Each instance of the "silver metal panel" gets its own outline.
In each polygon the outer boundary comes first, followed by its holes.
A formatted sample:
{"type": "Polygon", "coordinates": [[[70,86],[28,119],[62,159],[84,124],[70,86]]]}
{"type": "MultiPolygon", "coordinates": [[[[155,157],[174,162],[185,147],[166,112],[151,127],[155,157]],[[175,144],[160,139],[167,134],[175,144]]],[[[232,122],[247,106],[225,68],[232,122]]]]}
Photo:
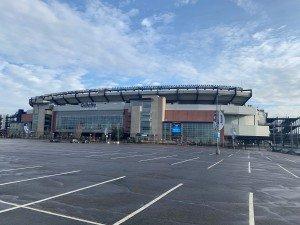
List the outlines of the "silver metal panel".
{"type": "Polygon", "coordinates": [[[55,104],[77,104],[79,99],[80,102],[115,102],[124,101],[128,102],[133,99],[139,99],[144,96],[153,95],[159,95],[165,97],[167,102],[174,102],[178,101],[181,103],[190,103],[194,100],[194,104],[214,104],[216,98],[216,94],[219,93],[219,102],[222,104],[228,104],[230,103],[240,105],[245,104],[252,96],[252,90],[244,90],[239,87],[224,86],[204,85],[170,85],[166,86],[156,86],[134,87],[113,88],[107,89],[95,89],[75,91],[56,93],[34,97],[30,99],[29,103],[33,106],[35,104],[42,104],[42,102],[49,101],[55,104]],[[237,91],[235,95],[235,90],[237,91]]]}
{"type": "Polygon", "coordinates": [[[55,101],[55,104],[63,105],[67,103],[66,102],[63,98],[64,97],[56,97],[52,99],[55,101]]]}

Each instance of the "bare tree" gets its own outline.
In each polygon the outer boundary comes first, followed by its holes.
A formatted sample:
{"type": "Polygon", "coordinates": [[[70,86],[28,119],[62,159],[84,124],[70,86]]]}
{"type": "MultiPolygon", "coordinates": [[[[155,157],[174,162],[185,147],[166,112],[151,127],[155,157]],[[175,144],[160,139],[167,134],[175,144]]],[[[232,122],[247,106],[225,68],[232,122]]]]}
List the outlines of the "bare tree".
{"type": "Polygon", "coordinates": [[[76,127],[75,132],[75,138],[79,140],[81,137],[83,129],[83,125],[82,124],[78,124],[76,127]]]}

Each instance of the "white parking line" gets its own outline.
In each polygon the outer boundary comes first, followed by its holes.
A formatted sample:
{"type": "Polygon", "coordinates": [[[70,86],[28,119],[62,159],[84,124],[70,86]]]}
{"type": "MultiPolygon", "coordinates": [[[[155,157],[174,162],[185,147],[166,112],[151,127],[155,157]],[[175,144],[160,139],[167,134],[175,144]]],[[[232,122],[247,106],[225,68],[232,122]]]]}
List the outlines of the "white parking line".
{"type": "Polygon", "coordinates": [[[221,160],[215,163],[208,167],[207,166],[207,170],[210,169],[216,165],[222,162],[224,159],[221,160]]]}
{"type": "Polygon", "coordinates": [[[144,154],[132,155],[126,156],[114,157],[110,159],[114,160],[117,159],[130,158],[144,156],[158,154],[156,153],[152,153],[148,154],[144,154]]]}
{"type": "Polygon", "coordinates": [[[253,198],[253,194],[251,191],[249,194],[249,225],[255,225],[254,212],[254,207],[253,198]]]}
{"type": "Polygon", "coordinates": [[[201,157],[196,157],[194,158],[193,158],[181,161],[173,163],[170,165],[175,165],[185,163],[186,162],[195,160],[200,158],[201,157]]]}
{"type": "Polygon", "coordinates": [[[300,178],[299,177],[285,168],[283,167],[279,164],[277,164],[278,166],[284,170],[292,175],[296,178],[300,178]]]}
{"type": "Polygon", "coordinates": [[[160,159],[168,158],[178,156],[176,155],[168,155],[170,156],[159,157],[148,159],[140,160],[137,162],[143,162],[155,160],[160,159]]]}
{"type": "Polygon", "coordinates": [[[59,156],[65,156],[78,155],[77,151],[76,154],[74,151],[73,153],[69,153],[59,154],[59,156]]]}
{"type": "Polygon", "coordinates": [[[67,195],[78,192],[84,190],[101,185],[107,183],[121,179],[125,178],[127,176],[124,176],[120,177],[108,180],[103,182],[88,186],[74,190],[60,194],[46,198],[32,202],[22,205],[17,206],[10,208],[2,210],[0,210],[0,213],[2,213],[14,210],[21,208],[27,207],[32,205],[47,201],[53,199],[67,195]]]}
{"type": "Polygon", "coordinates": [[[288,161],[295,163],[298,163],[295,161],[284,157],[282,157],[288,161]]]}
{"type": "MultiPolygon", "coordinates": [[[[100,154],[96,154],[85,156],[86,157],[100,157],[109,155],[124,154],[127,152],[113,152],[115,153],[110,153],[100,154]]],[[[130,152],[128,153],[132,153],[134,152],[130,152]]]]}
{"type": "Polygon", "coordinates": [[[144,210],[149,207],[153,204],[161,199],[176,189],[183,185],[182,183],[181,183],[176,186],[165,192],[159,196],[143,206],[135,211],[131,213],[125,217],[118,221],[113,224],[114,225],[119,225],[123,223],[131,218],[144,210]]]}
{"type": "Polygon", "coordinates": [[[251,173],[251,166],[249,161],[248,164],[248,173],[251,173]]]}
{"type": "Polygon", "coordinates": [[[25,207],[21,205],[0,200],[0,202],[5,204],[17,207],[19,207],[33,211],[39,212],[42,213],[56,216],[64,218],[69,219],[86,223],[90,224],[99,225],[104,225],[104,224],[97,222],[91,221],[84,219],[76,217],[64,215],[64,214],[57,213],[44,210],[30,207],[29,206],[25,206],[25,207]]]}
{"type": "Polygon", "coordinates": [[[28,167],[16,168],[10,169],[6,169],[0,170],[0,172],[6,172],[10,171],[25,170],[26,169],[39,168],[43,166],[30,166],[28,167]]]}
{"type": "Polygon", "coordinates": [[[230,154],[229,156],[228,154],[228,158],[232,156],[234,154],[230,154]]]}
{"type": "Polygon", "coordinates": [[[266,158],[270,161],[272,161],[267,155],[266,158]]]}
{"type": "Polygon", "coordinates": [[[4,183],[0,183],[0,187],[1,186],[12,184],[19,183],[28,181],[41,179],[46,178],[57,176],[69,174],[77,173],[81,171],[82,170],[75,170],[77,171],[72,171],[68,172],[60,173],[49,175],[41,176],[33,178],[26,179],[15,181],[8,182],[4,183]]]}

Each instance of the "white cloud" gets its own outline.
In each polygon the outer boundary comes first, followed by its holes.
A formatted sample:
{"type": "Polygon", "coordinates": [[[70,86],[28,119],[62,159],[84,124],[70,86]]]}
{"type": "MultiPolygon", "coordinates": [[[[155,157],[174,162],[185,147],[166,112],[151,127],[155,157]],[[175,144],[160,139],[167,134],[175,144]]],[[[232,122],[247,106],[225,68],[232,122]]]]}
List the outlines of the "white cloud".
{"type": "Polygon", "coordinates": [[[179,74],[182,79],[193,79],[198,81],[196,82],[199,82],[198,77],[200,75],[199,72],[191,63],[182,61],[177,61],[179,62],[174,62],[174,64],[168,68],[167,73],[171,75],[174,74],[178,75],[179,74]]]}
{"type": "Polygon", "coordinates": [[[152,26],[152,23],[150,19],[148,18],[144,18],[141,23],[141,25],[147,27],[148,28],[152,26]]]}
{"type": "Polygon", "coordinates": [[[185,52],[184,58],[190,61],[194,58],[203,61],[207,60],[204,67],[198,66],[199,75],[189,77],[189,82],[196,83],[196,82],[235,85],[253,89],[253,95],[252,99],[249,103],[265,108],[272,115],[296,115],[300,116],[300,41],[292,36],[285,32],[283,36],[277,31],[284,28],[261,28],[255,24],[248,24],[245,26],[220,26],[202,30],[189,34],[184,35],[177,43],[181,43],[180,49],[184,49],[179,53],[185,52]],[[192,49],[190,53],[183,50],[186,49],[192,49]]]}
{"type": "Polygon", "coordinates": [[[85,86],[81,83],[81,79],[84,75],[86,71],[76,71],[68,72],[65,70],[61,71],[61,70],[48,69],[41,66],[29,65],[24,64],[20,65],[9,63],[5,61],[0,60],[0,88],[1,92],[0,101],[0,112],[14,112],[18,108],[28,108],[28,97],[39,95],[49,92],[49,91],[54,92],[60,91],[66,89],[81,89],[85,86]]]}
{"type": "Polygon", "coordinates": [[[271,28],[257,32],[252,35],[253,38],[259,41],[263,40],[264,39],[268,38],[268,37],[273,30],[271,28]]]}
{"type": "Polygon", "coordinates": [[[119,5],[119,7],[124,7],[129,5],[135,2],[135,0],[120,0],[119,5]]]}
{"type": "Polygon", "coordinates": [[[134,8],[135,9],[131,9],[128,13],[126,13],[128,16],[133,17],[137,16],[139,14],[139,10],[134,8]]]}
{"type": "Polygon", "coordinates": [[[252,0],[230,0],[233,2],[239,7],[246,11],[247,12],[251,14],[256,14],[258,10],[258,5],[252,0]]]}
{"type": "Polygon", "coordinates": [[[54,67],[72,66],[75,67],[81,66],[96,69],[109,69],[113,66],[117,66],[125,70],[128,64],[136,64],[137,67],[144,67],[143,62],[139,61],[140,56],[134,47],[136,41],[126,34],[129,28],[127,23],[128,17],[117,10],[103,5],[101,3],[90,5],[84,15],[72,10],[65,5],[54,2],[50,5],[39,1],[22,1],[1,1],[0,5],[1,11],[6,11],[0,15],[1,25],[0,49],[6,59],[15,61],[19,63],[26,63],[54,67]]]}
{"type": "Polygon", "coordinates": [[[165,13],[156,15],[156,14],[150,17],[144,18],[141,23],[141,25],[147,27],[145,28],[149,28],[156,24],[161,24],[161,23],[165,25],[171,23],[174,19],[175,15],[176,14],[168,12],[170,13],[165,13]]]}
{"type": "Polygon", "coordinates": [[[299,117],[300,115],[300,105],[284,105],[280,106],[276,106],[275,109],[277,110],[274,110],[274,106],[264,106],[265,111],[270,112],[269,116],[272,117],[299,117]]]}
{"type": "MultiPolygon", "coordinates": [[[[94,1],[87,5],[86,11],[82,12],[72,9],[67,5],[52,1],[48,4],[44,2],[35,0],[21,0],[17,1],[1,0],[0,5],[0,108],[0,112],[14,112],[18,107],[28,108],[28,97],[46,93],[67,90],[128,84],[161,84],[168,83],[217,84],[240,85],[244,87],[253,89],[253,99],[250,103],[256,104],[266,109],[274,115],[279,113],[284,115],[288,112],[300,115],[300,61],[299,57],[300,47],[300,40],[287,33],[285,27],[273,28],[262,28],[255,23],[243,25],[226,25],[197,30],[187,34],[177,35],[165,35],[162,28],[172,22],[175,15],[171,13],[158,14],[143,19],[141,30],[132,30],[131,26],[132,18],[137,12],[123,12],[109,5],[94,1]]],[[[180,1],[189,4],[197,1],[180,1]]],[[[242,8],[242,1],[236,1],[242,8]]]]}
{"type": "MultiPolygon", "coordinates": [[[[160,35],[155,28],[136,30],[131,29],[131,17],[137,14],[137,10],[125,12],[99,1],[92,1],[88,3],[84,12],[78,11],[65,4],[54,1],[45,2],[36,0],[21,0],[17,1],[1,0],[0,5],[0,19],[1,23],[0,30],[0,58],[2,66],[0,71],[1,75],[0,85],[7,93],[14,92],[10,96],[10,101],[6,95],[0,94],[0,101],[2,106],[1,111],[13,113],[14,109],[21,106],[26,108],[29,97],[39,94],[72,89],[87,88],[87,81],[90,87],[96,88],[104,84],[119,84],[119,81],[137,78],[141,80],[146,79],[150,76],[154,79],[163,80],[167,73],[161,73],[174,64],[175,59],[161,53],[155,46],[160,40],[160,35]]],[[[175,14],[171,13],[153,15],[152,21],[162,26],[171,22],[175,14]]],[[[181,75],[183,70],[173,72],[181,75]]]]}
{"type": "Polygon", "coordinates": [[[177,6],[178,7],[187,5],[191,4],[195,4],[199,1],[197,0],[176,0],[175,2],[175,6],[177,6]]]}

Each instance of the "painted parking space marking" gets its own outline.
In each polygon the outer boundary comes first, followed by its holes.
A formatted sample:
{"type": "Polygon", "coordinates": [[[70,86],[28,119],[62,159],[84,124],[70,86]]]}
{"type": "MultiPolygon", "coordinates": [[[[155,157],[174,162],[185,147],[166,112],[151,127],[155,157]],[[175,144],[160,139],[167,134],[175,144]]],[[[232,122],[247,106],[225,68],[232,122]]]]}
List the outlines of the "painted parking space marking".
{"type": "Polygon", "coordinates": [[[120,220],[114,223],[113,225],[119,225],[125,222],[134,216],[143,211],[161,199],[167,195],[183,185],[181,182],[180,184],[179,184],[165,192],[151,201],[135,211],[126,216],[120,220]]]}
{"type": "Polygon", "coordinates": [[[15,171],[28,169],[39,168],[44,167],[39,165],[38,166],[34,166],[24,167],[18,168],[6,169],[0,170],[0,172],[2,172],[15,171]]]}
{"type": "Polygon", "coordinates": [[[77,173],[81,171],[82,170],[75,170],[77,171],[72,171],[60,173],[48,175],[42,176],[26,179],[25,179],[14,181],[4,183],[0,183],[0,186],[4,186],[6,185],[18,183],[25,182],[29,181],[42,179],[52,177],[64,175],[77,173]]]}
{"type": "Polygon", "coordinates": [[[270,161],[272,161],[272,159],[270,159],[267,155],[266,158],[270,161]]]}
{"type": "Polygon", "coordinates": [[[125,154],[125,151],[124,153],[119,151],[118,152],[110,153],[98,154],[94,154],[86,156],[84,156],[88,158],[91,157],[99,157],[105,156],[109,155],[107,156],[112,155],[121,154],[125,154]]]}
{"type": "Polygon", "coordinates": [[[221,159],[221,160],[215,163],[208,167],[207,166],[207,170],[208,170],[220,163],[225,159],[221,159]]]}
{"type": "Polygon", "coordinates": [[[56,195],[42,199],[32,202],[22,205],[17,206],[2,210],[0,210],[0,213],[2,213],[18,209],[29,206],[40,203],[53,199],[64,196],[74,193],[84,190],[88,189],[105,184],[106,183],[112,182],[118,180],[123,179],[127,176],[124,176],[120,177],[112,179],[98,183],[92,185],[77,189],[67,192],[56,195]]]}
{"type": "Polygon", "coordinates": [[[194,158],[188,159],[181,161],[173,163],[170,165],[175,165],[180,164],[191,161],[195,160],[200,158],[201,157],[196,157],[194,158]]]}
{"type": "Polygon", "coordinates": [[[77,151],[76,154],[74,151],[73,153],[69,153],[59,154],[61,156],[65,156],[78,155],[77,151]]]}
{"type": "Polygon", "coordinates": [[[148,159],[140,160],[137,162],[144,162],[151,161],[155,160],[168,158],[172,157],[176,157],[178,155],[167,155],[169,156],[159,157],[148,159]]]}
{"type": "Polygon", "coordinates": [[[251,165],[249,161],[248,164],[248,173],[251,173],[251,165]]]}
{"type": "Polygon", "coordinates": [[[287,172],[295,177],[295,178],[299,178],[299,177],[285,168],[279,164],[277,164],[278,166],[287,172]]]}
{"type": "Polygon", "coordinates": [[[296,163],[298,163],[296,161],[289,159],[285,157],[282,158],[284,159],[291,162],[296,163]]]}
{"type": "Polygon", "coordinates": [[[253,194],[251,191],[249,194],[249,225],[255,225],[254,212],[254,205],[253,198],[253,194]]]}
{"type": "Polygon", "coordinates": [[[44,210],[35,208],[28,206],[24,206],[17,204],[1,200],[0,199],[0,203],[6,204],[11,206],[18,207],[25,209],[42,213],[55,216],[64,218],[81,222],[90,224],[99,225],[105,225],[101,223],[88,220],[76,217],[64,215],[64,214],[57,213],[44,210]]]}
{"type": "Polygon", "coordinates": [[[113,160],[118,159],[131,158],[143,156],[147,156],[156,154],[158,153],[151,153],[147,154],[138,154],[136,155],[122,156],[110,158],[111,159],[113,160]]]}

